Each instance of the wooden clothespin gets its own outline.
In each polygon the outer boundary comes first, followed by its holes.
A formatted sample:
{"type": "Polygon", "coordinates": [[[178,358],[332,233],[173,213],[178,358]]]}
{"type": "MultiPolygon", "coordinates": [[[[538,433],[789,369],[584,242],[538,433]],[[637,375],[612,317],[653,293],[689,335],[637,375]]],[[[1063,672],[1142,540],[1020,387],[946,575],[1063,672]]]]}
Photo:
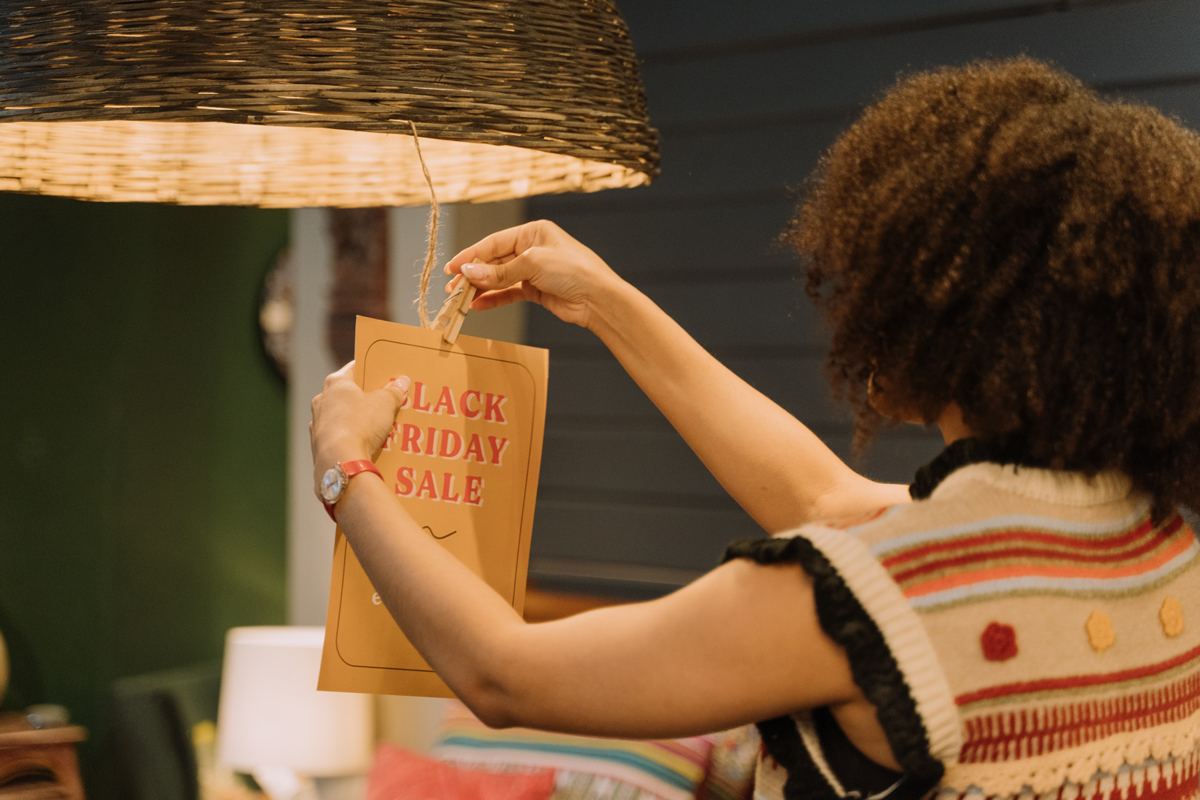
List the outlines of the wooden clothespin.
{"type": "Polygon", "coordinates": [[[456,341],[471,304],[477,293],[476,288],[463,278],[446,299],[436,315],[431,327],[436,331],[441,331],[443,340],[448,343],[452,344],[456,341]]]}

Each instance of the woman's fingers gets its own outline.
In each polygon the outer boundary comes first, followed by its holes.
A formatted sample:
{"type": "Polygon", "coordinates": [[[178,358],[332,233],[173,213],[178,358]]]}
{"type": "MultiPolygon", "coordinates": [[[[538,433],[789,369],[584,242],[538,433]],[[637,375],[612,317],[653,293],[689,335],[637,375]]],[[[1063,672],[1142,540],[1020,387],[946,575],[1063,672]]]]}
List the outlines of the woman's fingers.
{"type": "Polygon", "coordinates": [[[351,377],[355,363],[352,359],[336,371],[327,375],[323,385],[327,389],[338,381],[351,377]]]}
{"type": "Polygon", "coordinates": [[[504,289],[520,282],[533,280],[539,271],[536,259],[539,249],[530,247],[514,258],[502,263],[488,263],[470,262],[461,265],[462,275],[477,288],[483,290],[491,290],[504,289]]]}
{"type": "MultiPolygon", "coordinates": [[[[479,293],[470,307],[474,310],[487,310],[522,300],[534,302],[548,309],[563,321],[586,326],[591,293],[599,281],[619,280],[599,256],[572,238],[551,222],[537,221],[493,234],[454,257],[446,266],[447,273],[467,280],[479,293]]],[[[446,286],[449,292],[462,285],[451,280],[446,286]]]]}
{"type": "Polygon", "coordinates": [[[445,265],[444,272],[448,275],[456,274],[464,264],[474,262],[493,262],[506,260],[521,253],[534,244],[542,222],[530,222],[493,233],[457,254],[445,265]]]}
{"type": "Polygon", "coordinates": [[[562,230],[555,224],[546,220],[535,220],[521,225],[495,232],[457,254],[445,265],[444,272],[448,275],[456,274],[464,264],[475,262],[498,263],[517,257],[536,245],[560,242],[564,235],[562,230]]]}
{"type": "Polygon", "coordinates": [[[477,311],[489,310],[525,300],[535,300],[526,285],[522,285],[494,291],[490,291],[477,296],[471,304],[471,309],[477,311]]]}
{"type": "Polygon", "coordinates": [[[383,389],[389,394],[395,405],[392,411],[392,417],[404,405],[411,383],[411,379],[407,376],[402,375],[392,379],[383,389]]]}

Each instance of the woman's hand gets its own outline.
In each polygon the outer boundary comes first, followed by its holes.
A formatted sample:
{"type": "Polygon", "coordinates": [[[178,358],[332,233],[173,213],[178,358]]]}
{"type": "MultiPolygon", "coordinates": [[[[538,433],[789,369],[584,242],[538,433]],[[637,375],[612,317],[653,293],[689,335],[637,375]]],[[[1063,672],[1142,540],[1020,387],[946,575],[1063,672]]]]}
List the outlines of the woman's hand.
{"type": "Polygon", "coordinates": [[[352,361],[325,379],[322,392],[313,398],[310,437],[314,470],[314,489],[318,488],[326,470],[342,461],[367,459],[375,461],[394,423],[397,412],[406,399],[411,380],[406,376],[394,378],[384,389],[365,393],[355,382],[352,375],[354,365],[352,361]]]}
{"type": "MultiPolygon", "coordinates": [[[[465,249],[449,261],[445,268],[446,275],[464,276],[481,292],[472,303],[472,310],[490,309],[520,300],[526,300],[538,303],[566,322],[589,328],[593,320],[593,310],[603,292],[622,280],[599,256],[551,222],[540,220],[493,233],[476,244],[465,249]]],[[[462,278],[456,277],[447,286],[447,291],[462,278]]]]}

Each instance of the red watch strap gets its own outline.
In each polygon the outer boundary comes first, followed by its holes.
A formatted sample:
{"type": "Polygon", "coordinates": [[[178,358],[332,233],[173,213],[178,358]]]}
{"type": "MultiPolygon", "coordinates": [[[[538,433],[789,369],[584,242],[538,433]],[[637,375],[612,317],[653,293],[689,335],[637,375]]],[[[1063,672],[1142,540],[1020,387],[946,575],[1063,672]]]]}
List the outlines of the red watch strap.
{"type": "MultiPolygon", "coordinates": [[[[371,460],[353,460],[338,463],[347,479],[347,486],[350,479],[359,474],[366,472],[372,473],[383,479],[382,474],[376,465],[371,460]]],[[[325,509],[331,520],[337,522],[335,514],[335,503],[323,503],[325,509]]]]}
{"type": "Polygon", "coordinates": [[[371,472],[378,476],[382,479],[382,474],[375,464],[369,460],[356,460],[340,462],[343,471],[348,479],[363,472],[371,472]]]}

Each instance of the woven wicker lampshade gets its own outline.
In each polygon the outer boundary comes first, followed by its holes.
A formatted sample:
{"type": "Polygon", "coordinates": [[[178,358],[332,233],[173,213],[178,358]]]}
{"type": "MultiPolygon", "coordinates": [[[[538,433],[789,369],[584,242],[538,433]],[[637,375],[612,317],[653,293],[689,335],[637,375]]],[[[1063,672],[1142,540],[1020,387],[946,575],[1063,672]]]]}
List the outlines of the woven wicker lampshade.
{"type": "Polygon", "coordinates": [[[425,204],[430,200],[411,133],[414,124],[440,201],[486,201],[545,193],[627,187],[647,184],[658,171],[657,133],[648,124],[643,90],[627,28],[609,0],[0,0],[0,190],[68,196],[93,200],[274,206],[369,206],[425,204]]]}

